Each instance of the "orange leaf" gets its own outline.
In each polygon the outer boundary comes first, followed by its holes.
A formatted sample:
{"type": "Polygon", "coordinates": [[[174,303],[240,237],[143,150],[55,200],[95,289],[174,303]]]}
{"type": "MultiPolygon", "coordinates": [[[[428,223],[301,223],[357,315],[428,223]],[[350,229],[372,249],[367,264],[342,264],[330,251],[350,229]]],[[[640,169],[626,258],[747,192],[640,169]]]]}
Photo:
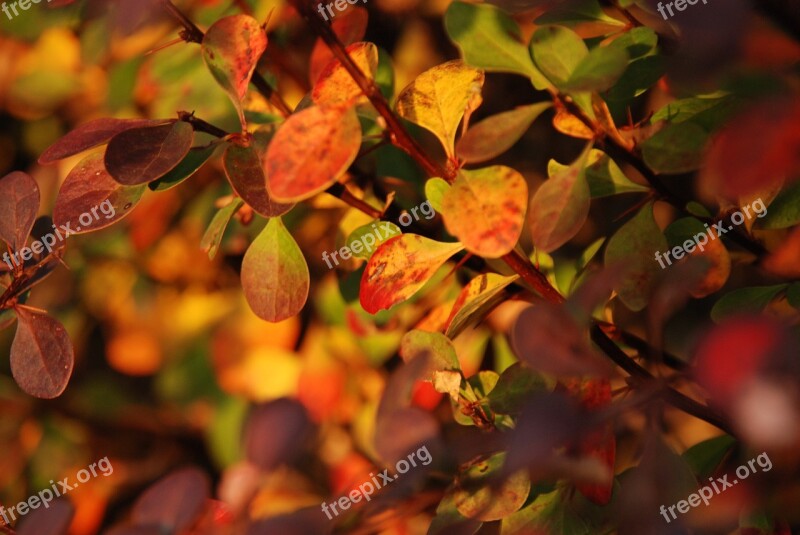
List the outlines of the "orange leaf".
{"type": "MultiPolygon", "coordinates": [[[[353,6],[334,18],[331,28],[342,43],[346,46],[363,39],[366,32],[368,20],[368,11],[361,6],[353,6]]],[[[311,55],[309,77],[312,85],[316,84],[323,70],[334,58],[330,48],[318,37],[311,55]]]]}
{"type": "MultiPolygon", "coordinates": [[[[338,59],[333,59],[322,71],[311,93],[313,101],[318,104],[338,104],[351,105],[360,100],[366,100],[366,97],[351,76],[338,59]]],[[[374,80],[378,65],[378,49],[374,44],[367,42],[358,42],[347,47],[347,52],[364,75],[370,80],[374,80]]]]}

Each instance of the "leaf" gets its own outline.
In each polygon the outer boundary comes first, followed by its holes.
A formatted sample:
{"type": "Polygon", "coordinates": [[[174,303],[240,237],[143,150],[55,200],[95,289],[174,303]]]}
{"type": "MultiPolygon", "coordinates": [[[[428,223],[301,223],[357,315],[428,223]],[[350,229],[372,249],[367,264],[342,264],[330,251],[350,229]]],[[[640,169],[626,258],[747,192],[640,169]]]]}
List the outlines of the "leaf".
{"type": "Polygon", "coordinates": [[[629,55],[632,60],[653,54],[658,42],[658,36],[655,31],[648,27],[644,26],[639,26],[631,29],[621,34],[610,43],[609,46],[625,50],[629,55]]]}
{"type": "Polygon", "coordinates": [[[71,223],[75,234],[92,232],[108,227],[122,219],[129,214],[140,200],[146,188],[144,184],[137,186],[124,186],[115,181],[108,173],[105,168],[102,154],[96,153],[86,157],[72,169],[60,188],[53,211],[53,221],[59,227],[71,223]],[[78,224],[83,214],[87,214],[94,210],[98,214],[98,207],[102,210],[90,225],[78,224]],[[104,217],[100,218],[101,213],[104,217]]]}
{"type": "Polygon", "coordinates": [[[443,243],[413,234],[405,234],[390,239],[382,244],[371,257],[362,276],[360,288],[360,301],[363,309],[372,314],[390,307],[409,298],[423,286],[450,257],[464,248],[461,243],[443,243]]]}
{"type": "Polygon", "coordinates": [[[174,120],[115,119],[111,118],[100,118],[81,125],[57,141],[42,153],[38,160],[40,164],[47,165],[105,143],[116,135],[129,129],[155,126],[174,123],[174,120]]]}
{"type": "Polygon", "coordinates": [[[699,480],[704,480],[713,474],[721,463],[724,457],[727,453],[737,442],[734,438],[728,435],[721,435],[698,443],[691,447],[681,455],[699,480]]]}
{"type": "Polygon", "coordinates": [[[614,161],[604,153],[596,149],[591,149],[585,171],[586,180],[589,186],[591,198],[597,198],[625,193],[650,191],[648,187],[633,182],[628,178],[614,161]]]}
{"type": "Polygon", "coordinates": [[[207,475],[196,468],[185,468],[173,472],[161,479],[146,490],[138,499],[134,505],[131,514],[131,518],[134,524],[142,526],[159,526],[163,532],[179,533],[186,529],[193,524],[201,513],[206,500],[210,498],[210,482],[207,475]]]}
{"type": "Polygon", "coordinates": [[[129,129],[114,136],[109,142],[105,155],[105,168],[116,181],[124,185],[133,186],[146,183],[160,178],[179,164],[190,150],[193,141],[194,133],[192,126],[183,120],[166,125],[129,129]]]}
{"type": "Polygon", "coordinates": [[[185,180],[189,178],[202,168],[202,167],[213,155],[219,145],[216,142],[205,146],[191,148],[187,154],[178,165],[163,176],[155,181],[148,184],[149,189],[153,191],[165,191],[175,187],[185,180]]]}
{"type": "Polygon", "coordinates": [[[26,516],[20,519],[19,523],[16,530],[16,535],[67,535],[70,525],[75,514],[75,508],[68,500],[61,498],[49,503],[47,507],[40,507],[32,511],[26,516]]]}
{"type": "MultiPolygon", "coordinates": [[[[664,233],[673,252],[666,254],[664,259],[659,260],[660,266],[665,260],[667,265],[672,265],[673,261],[677,262],[674,249],[687,251],[686,256],[703,259],[705,261],[701,271],[698,275],[699,280],[689,288],[689,294],[696,298],[701,298],[717,292],[726,284],[731,271],[731,260],[727,249],[715,230],[708,229],[697,219],[689,217],[676,220],[667,227],[664,233]],[[707,243],[698,243],[694,238],[698,236],[705,236],[707,243]]],[[[689,282],[687,276],[683,275],[681,284],[689,282]]]]}
{"type": "Polygon", "coordinates": [[[235,198],[226,206],[217,212],[208,227],[201,241],[200,247],[208,254],[210,261],[215,258],[226,229],[231,219],[234,215],[245,202],[239,198],[235,198]]]}
{"type": "Polygon", "coordinates": [[[566,135],[580,139],[592,140],[595,136],[594,131],[585,124],[577,117],[564,110],[558,110],[553,119],[553,125],[556,130],[566,135]]]}
{"type": "Polygon", "coordinates": [[[456,478],[456,485],[452,492],[454,501],[459,512],[467,518],[472,518],[486,522],[499,520],[510,515],[521,508],[529,494],[531,483],[526,471],[518,471],[500,484],[498,488],[492,488],[492,483],[497,483],[496,479],[501,473],[506,454],[498,453],[485,460],[473,464],[456,478]]]}
{"type": "Polygon", "coordinates": [[[525,218],[526,201],[528,196],[527,185],[523,176],[515,170],[505,166],[493,166],[475,170],[460,170],[450,189],[445,192],[442,204],[444,221],[448,231],[462,242],[468,251],[486,258],[498,258],[510,252],[516,244],[522,231],[525,218]]]}
{"type": "Polygon", "coordinates": [[[538,189],[531,200],[529,210],[529,220],[532,240],[537,249],[548,253],[557,249],[574,237],[583,226],[588,216],[590,205],[590,190],[585,178],[585,168],[589,152],[588,147],[574,163],[550,178],[538,189]]]}
{"type": "Polygon", "coordinates": [[[11,370],[16,383],[27,393],[38,398],[49,399],[57,397],[65,390],[72,372],[74,361],[74,353],[72,344],[64,327],[61,323],[46,314],[30,311],[22,307],[15,307],[18,323],[15,337],[11,347],[11,370]]]}
{"type": "Polygon", "coordinates": [[[568,91],[603,91],[611,89],[626,70],[630,59],[626,51],[610,46],[599,46],[590,51],[575,68],[571,75],[562,88],[568,91]]]}
{"type": "Polygon", "coordinates": [[[432,132],[441,142],[449,157],[455,154],[454,144],[457,128],[473,95],[480,94],[484,81],[484,75],[481,70],[470,67],[460,60],[454,60],[429,69],[420,75],[400,93],[395,108],[400,116],[432,132]]]}
{"type": "Polygon", "coordinates": [[[39,189],[35,180],[26,173],[15,171],[0,179],[0,239],[6,242],[14,251],[18,251],[24,247],[27,239],[33,227],[39,207],[40,201],[39,189]]]}
{"type": "Polygon", "coordinates": [[[446,335],[454,339],[470,323],[476,318],[482,319],[483,315],[503,300],[504,296],[503,290],[520,277],[516,276],[504,276],[492,273],[479,275],[469,282],[462,290],[456,300],[445,324],[446,335]]]}
{"type": "Polygon", "coordinates": [[[242,103],[247,93],[247,89],[259,59],[267,47],[267,36],[262,26],[252,17],[240,14],[222,18],[215,22],[206,32],[202,44],[202,53],[204,61],[215,79],[226,92],[231,99],[238,112],[243,132],[246,128],[242,103]]]}
{"type": "Polygon", "coordinates": [[[604,94],[606,101],[626,101],[638,97],[654,86],[664,75],[666,70],[666,63],[662,55],[650,55],[632,61],[614,85],[604,94]]]}
{"type": "Polygon", "coordinates": [[[530,44],[531,54],[538,69],[557,87],[562,88],[572,76],[578,66],[589,54],[588,48],[582,39],[574,32],[566,27],[558,26],[545,26],[535,31],[530,44]]]}
{"type": "Polygon", "coordinates": [[[634,311],[642,310],[647,304],[652,290],[661,270],[654,256],[658,252],[665,251],[668,245],[665,237],[655,222],[653,211],[653,203],[649,203],[637,213],[637,215],[626,223],[612,236],[607,245],[604,258],[604,264],[607,269],[616,270],[623,269],[623,275],[615,287],[620,299],[630,309],[634,311]]]}
{"type": "Polygon", "coordinates": [[[706,143],[709,138],[708,132],[698,125],[689,121],[669,125],[644,142],[641,147],[643,157],[647,166],[657,173],[677,174],[696,170],[701,166],[706,143]]]}
{"type": "Polygon", "coordinates": [[[568,26],[575,25],[587,22],[598,22],[612,26],[620,27],[624,27],[625,23],[605,14],[597,0],[580,0],[578,1],[572,1],[562,6],[557,6],[549,10],[544,14],[535,20],[536,25],[556,24],[568,26]]]}
{"type": "MultiPolygon", "coordinates": [[[[333,59],[323,70],[313,88],[311,94],[313,101],[317,104],[341,105],[350,106],[361,100],[368,99],[338,59],[333,59]]],[[[348,54],[368,80],[374,81],[378,66],[378,49],[373,43],[365,42],[350,44],[346,49],[348,54]]]]}
{"type": "Polygon", "coordinates": [[[781,229],[791,227],[800,222],[800,182],[791,184],[778,194],[778,195],[769,205],[768,212],[763,209],[759,217],[764,217],[758,227],[765,229],[781,229]]]}
{"type": "Polygon", "coordinates": [[[309,293],[310,281],[308,267],[301,251],[291,234],[287,231],[280,218],[271,218],[264,229],[249,247],[243,259],[241,277],[244,294],[253,312],[262,319],[274,323],[287,319],[298,314],[305,304],[309,293]]]}
{"type": "Polygon", "coordinates": [[[255,144],[251,141],[248,145],[241,145],[233,143],[229,144],[225,151],[223,158],[224,170],[233,189],[241,198],[259,214],[269,218],[280,216],[290,211],[295,205],[291,204],[283,204],[273,201],[267,189],[267,182],[262,161],[255,144]]]}
{"type": "Polygon", "coordinates": [[[525,133],[538,116],[553,105],[548,102],[544,102],[521,107],[494,115],[469,128],[467,132],[458,142],[456,149],[457,156],[467,163],[473,163],[485,161],[499,156],[511,148],[525,133]]]}
{"type": "Polygon", "coordinates": [[[547,385],[544,379],[538,374],[522,363],[517,362],[509,367],[501,374],[497,383],[488,396],[490,406],[494,412],[515,415],[520,412],[525,401],[533,392],[547,389],[547,385]]]}
{"type": "Polygon", "coordinates": [[[529,77],[537,89],[545,89],[549,84],[532,62],[528,50],[521,40],[519,26],[510,16],[494,6],[453,1],[449,6],[444,17],[445,27],[450,38],[457,44],[466,63],[490,72],[508,72],[529,77]]]}
{"type": "Polygon", "coordinates": [[[432,208],[438,213],[443,213],[442,206],[443,200],[446,193],[451,187],[444,179],[436,177],[429,179],[425,184],[425,196],[429,201],[432,208]]]}
{"type": "Polygon", "coordinates": [[[776,298],[778,294],[787,288],[788,284],[777,284],[779,285],[739,288],[727,293],[715,303],[711,311],[711,317],[715,322],[719,322],[725,318],[736,314],[748,312],[757,312],[763,310],[771,302],[776,298]]]}
{"type": "MultiPolygon", "coordinates": [[[[345,46],[362,40],[366,32],[368,21],[368,11],[360,6],[353,6],[334,18],[331,28],[345,46]]],[[[316,84],[323,69],[334,59],[334,55],[322,39],[318,38],[312,51],[310,61],[310,72],[309,76],[312,86],[316,84]]]]}
{"type": "Polygon", "coordinates": [[[353,108],[313,106],[291,116],[278,131],[269,145],[265,159],[265,167],[268,183],[268,189],[273,199],[280,202],[297,202],[307,199],[328,188],[345,172],[357,156],[361,142],[361,126],[353,108]]]}
{"type": "Polygon", "coordinates": [[[257,406],[250,415],[246,425],[243,442],[247,459],[263,470],[270,471],[287,462],[294,460],[301,452],[304,441],[311,437],[313,429],[306,410],[298,401],[282,398],[266,404],[257,406]]]}
{"type": "Polygon", "coordinates": [[[412,360],[426,355],[428,356],[426,372],[421,376],[422,380],[431,381],[433,373],[437,371],[460,370],[460,364],[454,347],[450,339],[441,333],[412,330],[405,334],[401,341],[399,352],[404,362],[408,363],[412,360]]]}

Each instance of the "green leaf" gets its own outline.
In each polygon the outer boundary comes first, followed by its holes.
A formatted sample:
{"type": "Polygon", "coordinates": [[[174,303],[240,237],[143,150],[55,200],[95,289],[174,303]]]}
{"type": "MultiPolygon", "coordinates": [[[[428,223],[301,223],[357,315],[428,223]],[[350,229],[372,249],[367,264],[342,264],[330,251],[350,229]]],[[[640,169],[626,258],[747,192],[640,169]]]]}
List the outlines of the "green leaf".
{"type": "Polygon", "coordinates": [[[549,101],[520,107],[516,109],[494,115],[469,128],[465,135],[458,141],[456,154],[467,163],[473,163],[485,161],[499,156],[511,148],[525,133],[538,116],[553,105],[549,101]]]}
{"type": "Polygon", "coordinates": [[[604,91],[612,87],[626,70],[630,59],[627,52],[618,48],[606,46],[593,48],[587,56],[582,59],[572,72],[569,78],[561,88],[567,91],[604,91]]]}
{"type": "Polygon", "coordinates": [[[208,254],[209,259],[213,260],[217,253],[226,228],[233,216],[245,202],[240,198],[235,198],[232,202],[217,212],[208,227],[201,241],[201,248],[208,254]]]}
{"type": "Polygon", "coordinates": [[[612,159],[600,150],[592,149],[589,154],[588,163],[585,174],[592,198],[597,198],[625,193],[650,191],[648,187],[632,182],[612,159]]]}
{"type": "Polygon", "coordinates": [[[545,76],[557,87],[562,88],[572,76],[578,66],[589,54],[588,48],[579,35],[567,28],[559,26],[545,26],[535,31],[530,44],[531,54],[536,65],[545,76]]]}
{"type": "Polygon", "coordinates": [[[689,121],[680,123],[668,125],[642,144],[642,154],[645,162],[655,173],[678,174],[693,171],[701,167],[706,143],[709,138],[709,134],[705,129],[694,123],[689,121]]]}
{"type": "Polygon", "coordinates": [[[568,26],[576,25],[587,22],[597,22],[607,24],[619,28],[627,25],[623,22],[605,14],[597,0],[576,0],[570,2],[564,6],[554,7],[535,20],[536,25],[556,24],[568,26]]]}
{"type": "Polygon", "coordinates": [[[378,220],[372,223],[369,223],[355,229],[348,237],[345,244],[350,250],[353,256],[357,258],[368,259],[372,256],[373,251],[388,239],[388,238],[402,234],[402,230],[396,225],[390,222],[382,222],[378,220]]]}
{"type": "Polygon", "coordinates": [[[460,49],[465,62],[476,67],[492,72],[508,72],[529,77],[537,89],[545,89],[549,84],[533,64],[527,49],[521,40],[519,27],[513,19],[499,8],[486,4],[471,4],[458,1],[454,1],[448,8],[444,18],[447,33],[460,49]]]}
{"type": "Polygon", "coordinates": [[[264,320],[275,323],[282,321],[298,314],[305,304],[309,293],[310,281],[308,267],[299,247],[279,218],[272,218],[247,251],[243,259],[241,277],[243,292],[253,312],[264,320]]]}
{"type": "Polygon", "coordinates": [[[654,52],[658,42],[658,37],[655,31],[646,26],[636,27],[624,33],[608,45],[612,47],[623,49],[628,53],[631,59],[635,59],[649,55],[654,52]]]}
{"type": "Polygon", "coordinates": [[[716,302],[711,311],[711,317],[716,323],[727,317],[736,314],[749,312],[754,313],[763,310],[768,304],[774,300],[777,295],[788,287],[788,284],[779,284],[779,285],[756,287],[740,288],[727,293],[716,302]]]}
{"type": "Polygon", "coordinates": [[[454,347],[450,339],[441,333],[412,330],[405,334],[401,341],[399,352],[404,362],[409,362],[424,355],[428,355],[429,359],[425,380],[432,380],[431,374],[435,371],[460,370],[460,364],[454,347]]]}
{"type": "Polygon", "coordinates": [[[438,213],[443,214],[442,206],[444,197],[446,193],[450,188],[450,185],[442,178],[435,177],[428,180],[425,184],[425,194],[430,203],[431,207],[438,213]]]}
{"type": "Polygon", "coordinates": [[[800,222],[800,180],[788,186],[782,191],[777,196],[769,205],[768,212],[763,217],[759,225],[760,228],[767,229],[781,229],[791,227],[800,222]]]}
{"type": "Polygon", "coordinates": [[[456,300],[449,317],[445,324],[445,329],[447,336],[454,338],[477,318],[482,319],[483,314],[491,309],[502,301],[504,296],[503,289],[518,279],[518,275],[510,276],[504,276],[492,273],[480,275],[469,282],[462,290],[456,300]]]}
{"type": "Polygon", "coordinates": [[[618,230],[609,241],[605,253],[604,262],[606,269],[617,270],[623,269],[623,276],[615,288],[621,301],[631,310],[640,311],[647,305],[651,291],[661,270],[655,258],[656,252],[663,252],[667,247],[667,241],[655,221],[653,214],[653,203],[648,203],[629,221],[618,230]]]}
{"type": "Polygon", "coordinates": [[[499,488],[493,488],[493,484],[497,483],[496,479],[502,471],[506,453],[498,453],[483,461],[474,463],[458,475],[455,488],[451,491],[458,511],[466,517],[484,521],[493,521],[502,519],[514,513],[523,505],[530,491],[531,484],[526,470],[516,472],[503,482],[499,484],[499,488]]]}
{"type": "Polygon", "coordinates": [[[682,456],[698,480],[703,480],[712,475],[721,462],[726,454],[736,442],[734,438],[728,435],[722,435],[717,437],[703,441],[693,446],[684,452],[682,456]]]}
{"type": "Polygon", "coordinates": [[[693,98],[680,99],[672,102],[664,106],[653,115],[650,120],[651,124],[655,124],[660,121],[666,121],[673,124],[684,122],[693,118],[700,113],[713,108],[729,99],[725,98],[691,97],[693,98]]]}
{"type": "Polygon", "coordinates": [[[787,290],[787,294],[786,294],[789,304],[795,308],[800,309],[800,282],[796,282],[791,284],[787,290]]]}
{"type": "Polygon", "coordinates": [[[153,191],[164,191],[173,188],[196,173],[211,157],[219,145],[216,142],[205,146],[192,148],[180,163],[173,169],[157,180],[148,184],[148,187],[153,191]]]}
{"type": "Polygon", "coordinates": [[[501,374],[497,383],[488,395],[490,407],[493,411],[505,414],[515,414],[519,412],[524,401],[533,393],[547,388],[547,384],[541,376],[523,364],[518,362],[512,365],[501,374]]]}
{"type": "Polygon", "coordinates": [[[633,61],[628,65],[627,69],[617,81],[605,94],[606,101],[623,101],[630,100],[641,95],[654,86],[664,74],[666,70],[666,63],[662,55],[650,55],[633,61]]]}

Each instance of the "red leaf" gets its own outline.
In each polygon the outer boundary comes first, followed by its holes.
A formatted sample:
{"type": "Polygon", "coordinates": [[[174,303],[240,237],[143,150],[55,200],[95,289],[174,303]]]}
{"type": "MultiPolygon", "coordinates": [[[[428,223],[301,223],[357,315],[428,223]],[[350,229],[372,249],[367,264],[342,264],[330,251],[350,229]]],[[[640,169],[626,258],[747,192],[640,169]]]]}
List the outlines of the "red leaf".
{"type": "MultiPolygon", "coordinates": [[[[349,8],[343,13],[337,16],[332,23],[331,28],[345,46],[362,40],[366,32],[368,20],[368,11],[360,6],[354,6],[349,8]]],[[[334,58],[330,48],[318,37],[311,55],[310,64],[310,73],[309,77],[312,85],[316,83],[322,71],[334,58]]]]}
{"type": "Polygon", "coordinates": [[[27,516],[20,520],[19,526],[16,532],[17,535],[65,535],[67,532],[75,512],[75,510],[71,503],[65,499],[58,499],[49,504],[48,508],[38,508],[30,512],[27,516]]]}
{"type": "Polygon", "coordinates": [[[244,445],[247,458],[252,462],[264,470],[271,470],[281,464],[292,460],[301,452],[300,447],[304,440],[308,438],[313,430],[305,408],[299,402],[283,398],[257,407],[250,416],[247,423],[244,438],[244,445]]]}
{"type": "Polygon", "coordinates": [[[60,322],[45,314],[30,311],[22,307],[15,308],[18,319],[17,331],[12,345],[10,361],[12,374],[15,380],[26,393],[39,398],[50,399],[59,396],[66,387],[73,368],[74,356],[72,344],[64,327],[60,322]]]}
{"type": "Polygon", "coordinates": [[[293,208],[295,204],[281,204],[272,200],[267,190],[266,177],[264,173],[263,164],[258,151],[253,145],[244,146],[232,144],[226,148],[223,160],[225,172],[235,192],[258,213],[266,217],[275,217],[285,214],[293,208]]]}
{"type": "Polygon", "coordinates": [[[206,474],[196,468],[186,468],[171,473],[148,488],[139,498],[133,508],[131,516],[133,523],[140,526],[160,526],[162,531],[166,530],[171,533],[179,533],[194,523],[201,512],[206,501],[210,496],[210,483],[206,474]]]}
{"type": "Polygon", "coordinates": [[[23,248],[34,224],[40,201],[39,190],[36,181],[24,172],[13,172],[0,179],[0,238],[7,243],[16,251],[23,248]]]}
{"type": "Polygon", "coordinates": [[[187,154],[193,142],[194,132],[190,124],[182,120],[171,124],[130,129],[114,136],[109,142],[105,156],[105,167],[109,174],[119,183],[130,186],[142,184],[158,179],[178,165],[187,154]]]}

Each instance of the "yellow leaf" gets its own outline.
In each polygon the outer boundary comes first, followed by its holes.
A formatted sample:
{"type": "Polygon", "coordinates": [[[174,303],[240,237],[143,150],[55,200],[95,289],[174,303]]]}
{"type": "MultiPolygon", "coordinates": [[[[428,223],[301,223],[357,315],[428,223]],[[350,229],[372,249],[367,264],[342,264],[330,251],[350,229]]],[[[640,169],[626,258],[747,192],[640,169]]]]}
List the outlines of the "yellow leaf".
{"type": "MultiPolygon", "coordinates": [[[[341,104],[350,105],[366,99],[361,90],[355,82],[350,74],[342,65],[338,59],[333,59],[322,71],[312,91],[312,98],[316,104],[341,104]]],[[[374,44],[366,42],[358,42],[347,47],[347,52],[361,71],[369,80],[374,80],[378,64],[378,49],[374,44]]]]}

